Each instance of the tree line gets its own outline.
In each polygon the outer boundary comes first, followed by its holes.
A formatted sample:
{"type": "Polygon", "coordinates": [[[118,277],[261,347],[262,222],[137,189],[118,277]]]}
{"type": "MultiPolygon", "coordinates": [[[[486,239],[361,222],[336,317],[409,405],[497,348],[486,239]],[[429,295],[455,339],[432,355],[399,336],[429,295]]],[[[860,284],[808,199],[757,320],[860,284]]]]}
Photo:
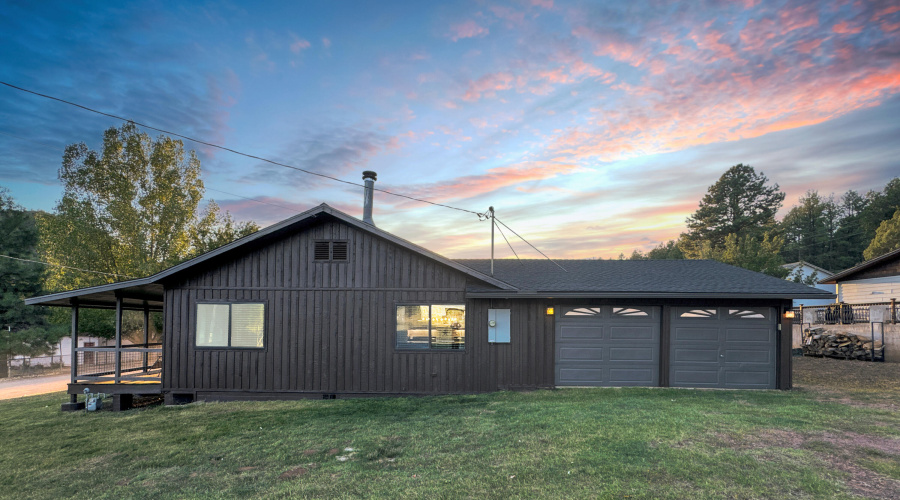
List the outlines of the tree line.
{"type": "MultiPolygon", "coordinates": [[[[25,306],[22,299],[32,296],[148,276],[258,230],[255,222],[238,222],[213,201],[201,206],[205,192],[199,159],[194,151],[186,151],[182,142],[162,135],[154,138],[129,123],[106,130],[100,150],[91,150],[84,143],[72,144],[65,148],[58,176],[65,190],[52,212],[28,211],[17,204],[9,190],[0,186],[0,254],[13,258],[0,258],[0,367],[0,376],[5,376],[6,356],[23,354],[33,356],[49,352],[51,346],[68,333],[69,312],[56,308],[25,306]],[[44,267],[28,260],[49,263],[44,267]]],[[[80,334],[108,337],[114,333],[114,320],[110,311],[87,309],[81,313],[80,334]]],[[[138,314],[123,317],[126,330],[141,330],[142,317],[138,314]]]]}
{"type": "MultiPolygon", "coordinates": [[[[781,267],[787,262],[803,261],[836,272],[896,249],[900,247],[900,178],[891,179],[881,190],[870,190],[863,195],[851,189],[839,197],[821,195],[815,189],[806,192],[779,222],[775,217],[783,205],[785,194],[762,173],[748,165],[738,164],[728,169],[708,190],[699,203],[698,209],[686,219],[687,231],[647,252],[635,249],[630,256],[620,255],[620,259],[642,260],[649,259],[712,259],[782,278],[788,277],[789,271],[781,267]]],[[[799,281],[799,275],[792,278],[799,281]]]]}

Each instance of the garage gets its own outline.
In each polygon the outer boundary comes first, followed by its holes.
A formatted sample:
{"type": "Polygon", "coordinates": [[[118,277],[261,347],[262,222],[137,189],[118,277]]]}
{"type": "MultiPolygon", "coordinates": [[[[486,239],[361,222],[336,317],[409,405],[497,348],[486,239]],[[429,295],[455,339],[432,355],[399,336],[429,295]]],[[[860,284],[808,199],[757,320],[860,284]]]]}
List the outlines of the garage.
{"type": "Polygon", "coordinates": [[[660,307],[598,306],[561,307],[556,319],[556,386],[659,386],[660,307]]]}
{"type": "Polygon", "coordinates": [[[674,307],[672,311],[670,365],[670,385],[674,387],[696,387],[746,389],[776,389],[776,316],[774,308],[758,307],[751,308],[733,307],[674,307]]]}

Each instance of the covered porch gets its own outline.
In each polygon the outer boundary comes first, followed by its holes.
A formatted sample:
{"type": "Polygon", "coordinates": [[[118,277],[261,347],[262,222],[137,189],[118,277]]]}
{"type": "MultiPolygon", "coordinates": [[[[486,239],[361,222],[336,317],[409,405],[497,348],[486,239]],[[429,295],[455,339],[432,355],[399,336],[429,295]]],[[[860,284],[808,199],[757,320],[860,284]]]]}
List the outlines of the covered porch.
{"type": "Polygon", "coordinates": [[[26,304],[65,307],[71,308],[71,377],[67,392],[69,396],[68,402],[62,404],[62,411],[75,411],[85,408],[85,398],[78,399],[88,393],[100,393],[111,395],[113,411],[130,409],[134,396],[162,394],[162,339],[166,333],[160,332],[160,340],[151,342],[151,313],[163,312],[163,287],[159,284],[146,283],[144,279],[125,282],[65,292],[28,299],[26,304]],[[114,310],[115,334],[113,346],[80,346],[79,339],[81,313],[86,309],[99,309],[114,310]],[[124,342],[123,316],[126,311],[138,311],[142,320],[142,334],[140,339],[124,342]]]}

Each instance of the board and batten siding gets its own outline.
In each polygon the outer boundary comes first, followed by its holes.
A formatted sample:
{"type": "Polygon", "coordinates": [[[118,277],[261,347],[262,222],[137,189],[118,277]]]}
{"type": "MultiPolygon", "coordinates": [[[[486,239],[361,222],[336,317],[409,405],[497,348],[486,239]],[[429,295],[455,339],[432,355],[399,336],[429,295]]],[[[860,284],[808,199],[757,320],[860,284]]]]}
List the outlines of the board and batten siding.
{"type": "Polygon", "coordinates": [[[891,277],[887,277],[847,281],[840,282],[838,300],[845,303],[854,304],[878,302],[888,302],[893,298],[900,298],[900,276],[895,276],[891,277]]]}
{"type": "Polygon", "coordinates": [[[553,326],[540,300],[518,301],[503,304],[494,300],[494,308],[513,308],[511,344],[487,344],[487,317],[490,300],[465,300],[467,275],[395,244],[336,221],[327,221],[206,267],[165,286],[165,310],[166,342],[164,356],[163,391],[203,399],[284,398],[336,394],[424,394],[486,392],[505,388],[552,387],[553,326]],[[265,347],[261,349],[195,349],[196,303],[206,301],[257,301],[266,303],[265,347]],[[402,351],[395,349],[396,305],[406,303],[466,304],[466,343],[464,351],[402,351]],[[312,261],[315,240],[344,240],[349,242],[349,259],[344,263],[312,261]]]}

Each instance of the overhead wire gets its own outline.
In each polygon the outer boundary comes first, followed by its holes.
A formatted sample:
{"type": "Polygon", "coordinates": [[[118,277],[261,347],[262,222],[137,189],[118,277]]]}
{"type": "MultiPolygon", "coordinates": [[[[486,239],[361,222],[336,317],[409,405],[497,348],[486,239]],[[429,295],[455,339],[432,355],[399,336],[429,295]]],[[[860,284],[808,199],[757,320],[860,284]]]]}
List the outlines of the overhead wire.
{"type": "MultiPolygon", "coordinates": [[[[1,80],[0,84],[16,90],[72,106],[97,114],[133,124],[148,129],[184,139],[193,142],[271,164],[342,183],[365,188],[365,185],[297,167],[240,151],[217,144],[198,139],[182,134],[153,126],[110,113],[105,112],[80,104],[57,97],[27,89],[1,80]]],[[[402,198],[476,215],[481,220],[486,220],[487,214],[471,210],[431,201],[378,188],[370,187],[375,191],[402,198]]],[[[554,261],[517,233],[498,219],[498,221],[546,258],[567,272],[564,268],[554,261]]],[[[275,206],[279,205],[220,191],[224,193],[258,202],[275,206]]]]}
{"type": "Polygon", "coordinates": [[[103,275],[127,278],[130,279],[135,279],[134,277],[125,275],[97,271],[56,264],[45,262],[28,259],[19,258],[0,254],[0,257],[19,261],[40,264],[48,266],[63,268],[72,270],[103,275]]]}
{"type": "Polygon", "coordinates": [[[530,246],[536,251],[565,272],[569,272],[565,268],[542,252],[535,246],[528,241],[498,218],[494,217],[493,219],[497,222],[505,227],[524,242],[530,246]]]}
{"type": "Polygon", "coordinates": [[[497,228],[501,235],[507,243],[509,247],[519,261],[521,262],[521,260],[517,253],[507,238],[502,230],[499,225],[496,225],[497,228]]]}
{"type": "MultiPolygon", "coordinates": [[[[365,185],[279,162],[266,158],[246,153],[220,145],[212,143],[174,132],[156,127],[92,108],[63,99],[23,88],[0,80],[2,85],[24,92],[79,108],[94,113],[126,122],[129,122],[141,127],[170,135],[242,156],[316,176],[359,187],[365,187],[365,185]]],[[[375,191],[415,201],[478,215],[476,211],[461,208],[373,187],[375,191]]]]}

